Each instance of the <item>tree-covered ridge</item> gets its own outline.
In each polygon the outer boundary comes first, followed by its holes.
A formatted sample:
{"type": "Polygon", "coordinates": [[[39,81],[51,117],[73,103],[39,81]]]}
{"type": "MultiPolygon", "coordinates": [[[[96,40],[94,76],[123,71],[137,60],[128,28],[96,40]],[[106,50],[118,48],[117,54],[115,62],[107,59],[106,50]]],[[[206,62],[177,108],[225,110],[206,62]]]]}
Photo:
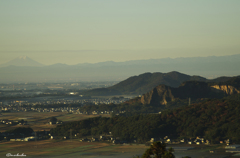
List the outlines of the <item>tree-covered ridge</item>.
{"type": "Polygon", "coordinates": [[[171,71],[173,72],[165,73],[156,72],[154,73],[146,73],[135,76],[130,77],[125,80],[120,82],[117,84],[107,88],[100,88],[89,90],[82,93],[85,95],[90,95],[94,96],[94,95],[98,96],[103,95],[101,96],[108,95],[113,95],[130,94],[134,94],[141,95],[150,91],[155,87],[159,85],[164,85],[176,88],[180,86],[183,83],[187,81],[195,81],[206,82],[210,84],[208,85],[220,84],[229,81],[228,83],[233,86],[233,82],[234,78],[240,78],[240,76],[232,77],[217,77],[219,78],[209,80],[203,77],[199,76],[192,76],[175,71],[171,71]]]}
{"type": "Polygon", "coordinates": [[[219,99],[228,96],[236,94],[240,92],[240,77],[233,77],[227,81],[223,82],[210,83],[197,81],[188,81],[184,82],[177,88],[170,87],[165,85],[160,85],[140,97],[135,98],[125,102],[126,103],[116,105],[116,104],[105,105],[105,104],[100,105],[96,105],[86,106],[80,108],[81,111],[89,112],[96,111],[114,111],[116,114],[122,111],[140,113],[155,113],[161,111],[165,109],[180,107],[189,104],[189,97],[192,103],[196,103],[200,102],[205,99],[210,98],[217,98],[219,99]]]}
{"type": "Polygon", "coordinates": [[[220,85],[229,85],[234,87],[238,89],[239,91],[240,89],[240,76],[235,76],[237,77],[232,77],[228,79],[223,80],[219,79],[220,80],[213,80],[216,82],[210,82],[209,85],[217,85],[215,84],[220,85]]]}
{"type": "Polygon", "coordinates": [[[142,94],[147,92],[148,91],[149,91],[154,87],[160,84],[162,84],[173,87],[178,87],[182,82],[191,80],[202,81],[206,81],[206,79],[202,77],[198,76],[192,76],[181,73],[174,71],[167,73],[162,73],[158,72],[154,73],[147,73],[141,74],[138,76],[134,76],[127,79],[109,88],[113,89],[117,89],[123,92],[132,93],[142,94]]]}
{"type": "MultiPolygon", "coordinates": [[[[219,99],[229,95],[240,93],[240,78],[238,77],[234,77],[224,82],[212,82],[210,83],[198,81],[189,81],[183,82],[180,86],[176,88],[160,84],[147,93],[142,95],[138,100],[134,99],[135,102],[137,102],[154,106],[160,106],[164,107],[165,104],[166,106],[169,102],[173,102],[169,104],[174,104],[175,101],[179,99],[188,99],[190,98],[195,101],[195,100],[205,98],[219,98],[219,99]]],[[[128,102],[132,102],[131,100],[128,102]]]]}
{"type": "Polygon", "coordinates": [[[162,119],[169,123],[175,125],[178,136],[189,137],[203,136],[207,139],[213,141],[217,141],[229,138],[235,141],[240,141],[240,118],[239,120],[240,108],[239,101],[229,100],[210,100],[199,104],[195,104],[191,106],[188,106],[184,108],[181,108],[167,112],[162,114],[162,119]]]}
{"type": "Polygon", "coordinates": [[[165,85],[174,87],[178,87],[182,82],[192,80],[201,81],[205,81],[208,79],[198,76],[192,76],[184,74],[174,71],[167,73],[162,73],[158,72],[154,73],[147,73],[141,74],[137,76],[133,76],[115,85],[108,88],[101,88],[90,90],[87,91],[82,94],[87,95],[107,95],[134,94],[143,94],[149,91],[153,88],[160,84],[164,84],[165,85]]]}
{"type": "MultiPolygon", "coordinates": [[[[124,103],[118,104],[112,104],[114,103],[109,104],[105,104],[95,105],[96,104],[87,105],[80,107],[79,110],[84,113],[88,112],[87,113],[89,114],[93,112],[97,112],[99,113],[107,111],[114,114],[125,115],[130,116],[128,115],[137,114],[156,113],[167,109],[171,109],[188,105],[189,103],[189,98],[185,99],[179,99],[177,98],[173,101],[167,103],[167,105],[163,106],[157,106],[149,104],[142,104],[139,97],[137,97],[137,98],[129,100],[124,103]]],[[[191,103],[197,103],[207,99],[205,99],[199,98],[201,99],[191,100],[191,103]]]]}
{"type": "Polygon", "coordinates": [[[213,142],[226,139],[231,139],[236,142],[240,142],[240,118],[238,117],[240,114],[240,102],[233,100],[220,100],[214,99],[200,103],[172,110],[165,111],[160,114],[143,114],[126,117],[124,116],[117,116],[110,118],[103,118],[99,117],[65,124],[57,126],[56,128],[51,130],[51,133],[56,136],[68,136],[71,128],[74,133],[79,133],[79,137],[90,136],[96,136],[110,132],[112,131],[113,137],[119,137],[123,140],[127,140],[129,141],[136,140],[139,142],[144,142],[153,137],[157,138],[166,136],[167,135],[172,138],[183,137],[191,138],[192,137],[200,136],[213,142]]]}
{"type": "Polygon", "coordinates": [[[32,128],[28,127],[27,128],[23,127],[19,127],[14,129],[8,130],[4,133],[13,134],[14,134],[15,137],[22,136],[22,135],[27,136],[29,136],[34,132],[32,128]]]}

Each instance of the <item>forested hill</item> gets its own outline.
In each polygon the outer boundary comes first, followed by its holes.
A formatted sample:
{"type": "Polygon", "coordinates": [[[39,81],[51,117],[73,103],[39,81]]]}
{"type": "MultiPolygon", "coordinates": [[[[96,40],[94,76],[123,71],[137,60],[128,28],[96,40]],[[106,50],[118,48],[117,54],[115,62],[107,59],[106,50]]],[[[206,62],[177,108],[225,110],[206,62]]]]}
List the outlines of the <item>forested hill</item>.
{"type": "MultiPolygon", "coordinates": [[[[189,81],[184,82],[177,88],[161,85],[157,86],[147,93],[142,95],[141,97],[137,97],[133,99],[127,101],[121,104],[113,104],[105,105],[107,104],[95,105],[90,105],[81,107],[80,110],[81,111],[90,113],[94,111],[114,111],[114,113],[121,113],[121,111],[131,112],[138,113],[156,113],[165,109],[170,109],[187,105],[189,104],[189,98],[190,98],[190,104],[197,103],[201,102],[207,99],[216,98],[220,99],[224,97],[231,96],[236,98],[234,94],[240,94],[240,77],[233,77],[222,83],[222,79],[220,80],[221,82],[211,82],[189,81]]],[[[114,91],[111,92],[114,93],[114,91]]]]}
{"type": "Polygon", "coordinates": [[[138,76],[133,76],[117,84],[107,88],[100,88],[89,90],[82,93],[85,95],[97,96],[110,95],[117,95],[126,94],[130,95],[132,94],[137,95],[141,95],[146,93],[150,91],[155,87],[159,85],[163,85],[168,86],[175,88],[179,87],[181,84],[187,81],[198,81],[210,83],[215,84],[220,84],[229,81],[230,84],[233,84],[233,80],[239,78],[240,78],[240,76],[234,77],[219,77],[215,79],[207,79],[203,77],[199,76],[192,76],[177,72],[178,71],[171,71],[173,72],[166,73],[162,73],[158,72],[154,73],[147,73],[141,74],[138,76]]]}
{"type": "Polygon", "coordinates": [[[237,77],[232,77],[228,79],[224,78],[226,79],[220,78],[213,80],[215,82],[210,82],[209,85],[229,85],[236,88],[236,89],[240,90],[240,76],[235,76],[237,77]]]}
{"type": "MultiPolygon", "coordinates": [[[[186,99],[190,98],[194,100],[204,98],[222,98],[229,95],[240,93],[240,78],[238,77],[232,77],[234,78],[230,78],[228,81],[222,82],[210,82],[190,81],[183,82],[178,88],[171,87],[164,85],[160,85],[152,89],[152,90],[145,94],[140,98],[138,100],[134,99],[134,101],[144,104],[148,104],[153,106],[157,106],[166,105],[170,102],[173,102],[178,100],[179,99],[186,99]]],[[[128,102],[132,102],[131,100],[128,102]]]]}
{"type": "Polygon", "coordinates": [[[202,77],[198,76],[192,76],[184,74],[174,71],[167,73],[159,73],[161,72],[155,73],[145,73],[138,76],[134,76],[127,79],[109,88],[112,89],[117,89],[121,91],[122,92],[136,93],[141,94],[150,90],[154,87],[160,84],[162,84],[173,87],[177,87],[183,82],[192,80],[199,81],[206,81],[206,79],[202,77]]]}
{"type": "Polygon", "coordinates": [[[192,80],[197,81],[207,81],[207,79],[199,76],[192,76],[184,74],[174,71],[167,73],[162,73],[158,72],[154,73],[147,73],[141,74],[138,76],[133,76],[115,85],[108,88],[102,88],[90,90],[85,92],[84,94],[87,95],[109,95],[132,94],[136,94],[140,95],[146,93],[155,87],[160,84],[162,84],[173,87],[177,87],[183,82],[192,80]]]}
{"type": "Polygon", "coordinates": [[[238,99],[224,99],[220,100],[214,99],[184,107],[172,110],[164,111],[160,114],[143,114],[127,117],[121,116],[117,116],[110,118],[104,118],[98,117],[80,121],[72,122],[57,126],[57,127],[51,130],[51,134],[55,136],[69,136],[71,128],[74,134],[79,133],[78,137],[97,136],[111,132],[113,133],[113,137],[120,137],[121,140],[126,140],[131,141],[136,140],[139,142],[144,142],[150,140],[150,138],[162,138],[167,135],[171,138],[184,137],[189,138],[199,136],[209,140],[212,142],[218,142],[225,139],[230,139],[234,142],[240,142],[240,117],[239,119],[240,111],[240,95],[237,95],[238,99]]]}

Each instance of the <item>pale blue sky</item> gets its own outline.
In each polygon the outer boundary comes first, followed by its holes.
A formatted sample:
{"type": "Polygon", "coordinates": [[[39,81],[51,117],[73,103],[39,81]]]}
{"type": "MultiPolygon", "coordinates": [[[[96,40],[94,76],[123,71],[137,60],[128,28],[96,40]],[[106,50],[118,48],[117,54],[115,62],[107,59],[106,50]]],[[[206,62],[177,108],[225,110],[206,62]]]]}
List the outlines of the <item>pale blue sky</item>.
{"type": "Polygon", "coordinates": [[[183,0],[153,0],[149,1],[137,0],[49,0],[40,0],[36,1],[28,0],[13,0],[11,1],[0,1],[0,64],[4,63],[17,57],[25,55],[39,62],[47,65],[57,63],[75,64],[88,62],[93,63],[112,60],[113,61],[124,61],[131,60],[163,58],[168,57],[174,58],[179,57],[186,57],[240,54],[240,0],[201,0],[197,1],[183,0]]]}

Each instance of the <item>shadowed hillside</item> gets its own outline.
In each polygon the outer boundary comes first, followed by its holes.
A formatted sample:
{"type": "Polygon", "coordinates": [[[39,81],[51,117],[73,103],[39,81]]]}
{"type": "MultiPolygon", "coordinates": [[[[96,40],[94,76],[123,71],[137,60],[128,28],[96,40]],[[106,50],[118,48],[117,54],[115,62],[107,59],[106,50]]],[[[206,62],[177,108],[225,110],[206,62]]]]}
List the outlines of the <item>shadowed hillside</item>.
{"type": "Polygon", "coordinates": [[[140,95],[145,93],[149,91],[156,86],[160,84],[162,84],[173,87],[178,87],[182,82],[187,81],[193,80],[198,81],[205,81],[208,79],[198,76],[192,76],[173,71],[174,72],[164,73],[157,72],[155,73],[147,73],[141,74],[138,76],[134,76],[127,79],[115,85],[108,88],[95,89],[85,92],[85,95],[106,95],[135,94],[140,95]]]}
{"type": "Polygon", "coordinates": [[[52,135],[61,137],[64,136],[71,136],[69,131],[71,128],[73,132],[78,133],[79,131],[79,137],[93,136],[97,135],[106,134],[112,132],[113,137],[118,137],[122,140],[126,140],[131,141],[135,140],[142,143],[148,141],[152,138],[156,138],[168,136],[171,138],[183,137],[187,138],[198,137],[196,136],[203,137],[213,143],[219,143],[220,140],[230,139],[234,142],[240,142],[240,118],[239,120],[240,108],[239,101],[228,99],[209,99],[209,100],[176,109],[168,110],[163,111],[161,114],[146,114],[148,115],[141,114],[128,117],[124,116],[117,116],[110,118],[97,117],[80,121],[65,123],[67,124],[60,125],[50,131],[52,135]]]}
{"type": "Polygon", "coordinates": [[[177,99],[186,99],[190,98],[196,100],[196,99],[207,98],[222,98],[225,96],[236,94],[240,93],[240,78],[236,77],[235,77],[225,82],[211,83],[195,81],[187,81],[183,83],[177,88],[171,87],[164,85],[160,85],[154,88],[149,92],[143,95],[142,96],[139,100],[142,104],[148,104],[157,106],[161,105],[165,105],[169,102],[174,101],[177,99]]]}
{"type": "MultiPolygon", "coordinates": [[[[117,95],[126,94],[141,95],[150,91],[155,87],[162,84],[163,85],[172,87],[176,88],[186,81],[199,81],[209,83],[208,85],[224,84],[231,85],[235,87],[238,85],[239,76],[235,77],[221,77],[214,79],[209,80],[200,76],[192,76],[177,72],[178,71],[171,71],[173,72],[166,73],[162,73],[158,72],[154,73],[147,73],[141,74],[138,76],[133,76],[113,86],[106,88],[101,88],[89,90],[84,92],[83,94],[86,95],[100,96],[107,95],[117,95]]],[[[203,83],[202,86],[204,86],[203,83]]]]}

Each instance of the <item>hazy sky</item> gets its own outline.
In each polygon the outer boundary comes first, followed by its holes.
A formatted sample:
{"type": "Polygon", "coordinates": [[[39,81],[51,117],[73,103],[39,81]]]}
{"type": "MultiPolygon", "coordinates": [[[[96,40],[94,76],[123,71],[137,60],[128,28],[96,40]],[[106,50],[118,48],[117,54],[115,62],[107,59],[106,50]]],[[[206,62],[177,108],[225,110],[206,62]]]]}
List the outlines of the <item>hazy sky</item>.
{"type": "Polygon", "coordinates": [[[240,54],[240,0],[172,0],[97,0],[40,0],[36,1],[30,0],[1,1],[0,2],[0,64],[4,63],[17,57],[25,55],[39,62],[47,65],[57,63],[75,64],[88,62],[93,63],[104,61],[123,61],[130,60],[163,58],[168,57],[174,58],[179,57],[187,57],[240,54]]]}

